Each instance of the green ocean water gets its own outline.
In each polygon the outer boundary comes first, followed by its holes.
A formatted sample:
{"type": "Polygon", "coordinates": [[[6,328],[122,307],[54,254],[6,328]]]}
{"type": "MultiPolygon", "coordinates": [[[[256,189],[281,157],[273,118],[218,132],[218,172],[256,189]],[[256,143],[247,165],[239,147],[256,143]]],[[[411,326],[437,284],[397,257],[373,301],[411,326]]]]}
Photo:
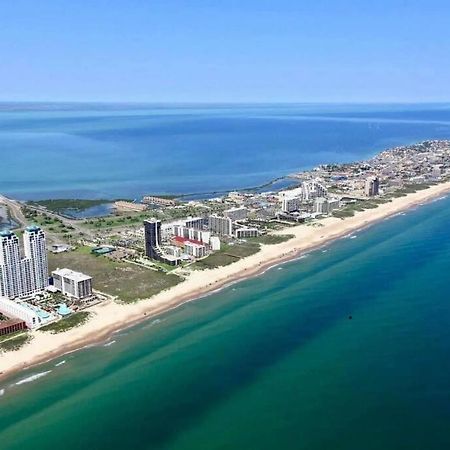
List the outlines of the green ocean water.
{"type": "Polygon", "coordinates": [[[26,449],[244,449],[393,449],[433,450],[450,448],[450,199],[442,199],[380,223],[255,278],[246,281],[113,336],[107,344],[86,349],[18,374],[0,385],[0,446],[1,450],[26,449]]]}

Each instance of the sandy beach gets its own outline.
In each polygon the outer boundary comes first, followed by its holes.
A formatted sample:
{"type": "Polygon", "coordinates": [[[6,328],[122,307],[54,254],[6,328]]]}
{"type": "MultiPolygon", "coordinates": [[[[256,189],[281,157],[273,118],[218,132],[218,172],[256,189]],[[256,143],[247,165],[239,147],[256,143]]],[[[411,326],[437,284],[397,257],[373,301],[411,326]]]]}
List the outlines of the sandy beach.
{"type": "Polygon", "coordinates": [[[450,182],[445,182],[403,197],[397,198],[376,208],[357,213],[352,217],[344,219],[327,218],[319,222],[323,226],[312,226],[300,225],[276,232],[295,236],[288,241],[274,245],[263,245],[261,251],[228,266],[202,271],[193,271],[186,280],[166,291],[160,293],[151,298],[129,305],[124,305],[113,302],[107,302],[89,309],[93,314],[91,319],[85,324],[61,334],[53,334],[37,331],[32,332],[33,340],[18,351],[0,354],[0,377],[6,377],[17,371],[96,342],[104,341],[114,332],[174,308],[186,302],[202,297],[231,283],[262,273],[270,267],[292,259],[302,253],[323,245],[357,230],[373,224],[388,217],[441,196],[450,191],[450,182]]]}

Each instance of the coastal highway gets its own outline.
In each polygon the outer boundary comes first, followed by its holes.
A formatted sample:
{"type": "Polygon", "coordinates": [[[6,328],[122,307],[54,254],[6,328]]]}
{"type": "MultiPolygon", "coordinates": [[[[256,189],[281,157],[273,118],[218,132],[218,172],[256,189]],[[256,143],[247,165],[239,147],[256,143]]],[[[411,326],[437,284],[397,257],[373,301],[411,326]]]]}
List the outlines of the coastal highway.
{"type": "Polygon", "coordinates": [[[7,206],[11,217],[21,228],[25,227],[27,225],[27,221],[22,211],[22,205],[18,201],[10,199],[0,194],[0,204],[3,204],[7,206]]]}
{"type": "MultiPolygon", "coordinates": [[[[95,232],[94,232],[86,227],[80,225],[80,220],[74,219],[70,219],[57,213],[50,211],[44,207],[38,205],[26,204],[27,208],[46,215],[49,217],[57,219],[61,221],[64,225],[73,227],[75,232],[82,233],[87,239],[94,240],[95,238],[95,232]]],[[[59,243],[62,239],[58,239],[59,243]]]]}
{"type": "MultiPolygon", "coordinates": [[[[18,224],[20,229],[22,229],[29,224],[29,220],[27,220],[22,210],[23,204],[16,200],[11,199],[0,194],[0,204],[6,205],[13,220],[18,224]]],[[[66,225],[71,225],[75,231],[83,233],[87,238],[93,238],[91,231],[86,228],[79,225],[76,220],[71,220],[54,213],[44,208],[30,205],[26,205],[28,209],[32,209],[38,212],[43,213],[50,217],[56,218],[60,220],[66,225]]],[[[48,230],[46,230],[47,241],[51,244],[58,243],[62,243],[63,239],[60,236],[53,233],[48,230]]]]}

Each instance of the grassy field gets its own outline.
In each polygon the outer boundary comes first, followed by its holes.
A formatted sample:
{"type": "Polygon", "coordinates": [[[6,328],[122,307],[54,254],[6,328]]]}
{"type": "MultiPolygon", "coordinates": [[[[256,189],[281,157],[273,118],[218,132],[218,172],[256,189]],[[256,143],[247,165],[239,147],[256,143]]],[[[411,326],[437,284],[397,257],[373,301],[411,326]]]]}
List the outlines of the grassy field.
{"type": "Polygon", "coordinates": [[[279,235],[274,235],[266,234],[268,235],[264,235],[254,238],[248,239],[248,241],[261,244],[268,245],[273,245],[288,241],[294,237],[295,236],[291,234],[279,235]]]}
{"type": "Polygon", "coordinates": [[[402,188],[398,189],[395,191],[382,197],[372,198],[367,200],[357,201],[356,203],[350,204],[338,210],[333,211],[332,216],[340,218],[344,218],[353,216],[357,211],[363,211],[369,209],[374,209],[381,205],[392,201],[392,199],[402,197],[415,192],[429,188],[433,183],[423,183],[421,184],[416,184],[406,185],[402,188]]]}
{"type": "Polygon", "coordinates": [[[53,334],[64,332],[70,329],[81,325],[85,323],[89,319],[90,313],[86,311],[81,311],[69,315],[69,316],[62,319],[57,322],[55,322],[40,328],[41,331],[47,331],[53,334]]]}
{"type": "Polygon", "coordinates": [[[381,197],[379,198],[375,198],[368,200],[357,201],[356,203],[349,204],[342,208],[338,210],[333,211],[332,215],[335,217],[340,218],[352,217],[356,213],[354,212],[363,211],[369,209],[376,209],[379,205],[390,202],[393,200],[387,197],[381,197]]]}
{"type": "Polygon", "coordinates": [[[407,194],[414,193],[418,191],[423,190],[428,188],[435,183],[422,183],[420,184],[414,184],[406,185],[403,187],[390,194],[388,194],[387,198],[396,198],[406,196],[407,194]]]}
{"type": "Polygon", "coordinates": [[[232,245],[224,244],[223,243],[220,251],[215,252],[206,258],[195,263],[190,267],[200,270],[219,267],[228,265],[244,257],[257,253],[260,249],[259,243],[255,242],[246,242],[238,244],[232,245]]]}
{"type": "Polygon", "coordinates": [[[60,234],[66,238],[70,238],[75,231],[71,225],[65,225],[59,218],[52,217],[45,213],[38,212],[24,206],[23,211],[25,216],[29,221],[29,222],[40,226],[45,230],[53,233],[60,234]]]}
{"type": "Polygon", "coordinates": [[[166,274],[138,266],[134,264],[113,261],[105,256],[95,256],[90,253],[90,247],[81,247],[76,250],[71,252],[56,254],[49,253],[49,266],[50,270],[67,267],[73,270],[80,271],[93,277],[93,287],[98,290],[117,297],[124,302],[134,302],[140,299],[147,298],[163,290],[178,284],[181,280],[178,276],[171,274],[166,274]]]}
{"type": "Polygon", "coordinates": [[[199,216],[205,214],[205,209],[188,206],[184,206],[186,207],[180,208],[150,209],[145,212],[128,212],[125,214],[117,214],[113,216],[104,217],[86,220],[82,223],[89,228],[94,229],[107,229],[117,227],[142,224],[145,219],[154,218],[164,221],[168,221],[182,218],[190,216],[199,216]]]}
{"type": "Polygon", "coordinates": [[[13,334],[0,337],[0,353],[5,352],[11,351],[15,351],[19,349],[24,345],[32,339],[29,333],[21,331],[13,334]]]}

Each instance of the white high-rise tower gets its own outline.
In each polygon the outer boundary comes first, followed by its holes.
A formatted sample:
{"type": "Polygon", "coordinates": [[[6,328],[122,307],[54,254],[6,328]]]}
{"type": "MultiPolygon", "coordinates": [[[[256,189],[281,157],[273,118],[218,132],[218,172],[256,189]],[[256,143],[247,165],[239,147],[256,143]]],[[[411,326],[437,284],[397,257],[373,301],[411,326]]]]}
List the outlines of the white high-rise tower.
{"type": "Polygon", "coordinates": [[[23,236],[24,242],[24,247],[25,259],[30,260],[31,274],[31,292],[43,291],[48,285],[48,265],[45,234],[42,229],[36,226],[31,226],[26,228],[23,236]]]}
{"type": "Polygon", "coordinates": [[[48,266],[45,236],[44,232],[38,227],[33,226],[27,228],[24,233],[24,249],[25,257],[21,259],[19,240],[15,234],[9,231],[0,232],[0,297],[6,297],[10,299],[27,296],[44,290],[48,285],[48,266]]]}
{"type": "Polygon", "coordinates": [[[0,296],[11,298],[22,295],[23,290],[22,279],[22,266],[21,262],[19,240],[17,236],[9,231],[0,232],[0,296]]]}

